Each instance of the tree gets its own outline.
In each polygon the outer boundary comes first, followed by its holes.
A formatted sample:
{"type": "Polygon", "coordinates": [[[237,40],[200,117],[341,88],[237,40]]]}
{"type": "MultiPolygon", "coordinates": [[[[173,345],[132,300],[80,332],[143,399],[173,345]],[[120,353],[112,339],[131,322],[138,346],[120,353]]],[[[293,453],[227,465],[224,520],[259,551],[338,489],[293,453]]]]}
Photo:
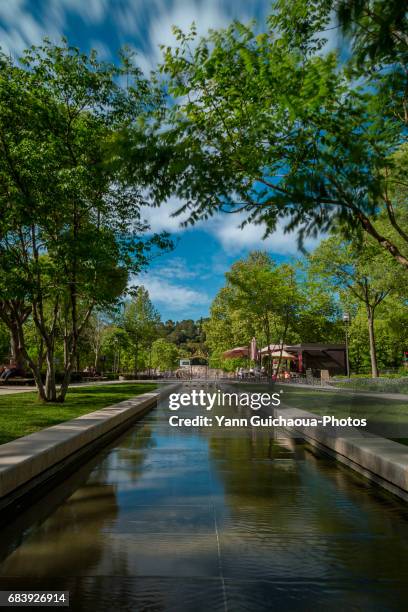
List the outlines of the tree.
{"type": "Polygon", "coordinates": [[[253,336],[257,336],[260,341],[260,331],[258,323],[251,314],[242,310],[236,310],[232,305],[232,288],[228,285],[220,289],[220,290],[212,302],[210,310],[210,317],[204,324],[204,328],[206,336],[206,343],[210,351],[209,366],[216,368],[222,368],[227,371],[232,371],[242,364],[242,359],[227,359],[223,358],[223,353],[229,349],[236,346],[248,346],[253,336]]]}
{"type": "Polygon", "coordinates": [[[92,349],[94,359],[93,360],[94,369],[98,370],[101,353],[105,338],[107,334],[108,326],[106,320],[100,312],[94,312],[89,319],[86,330],[85,330],[88,342],[92,349]]]}
{"type": "Polygon", "coordinates": [[[405,3],[398,0],[336,0],[335,5],[338,19],[344,33],[352,38],[354,51],[358,54],[359,60],[369,59],[375,61],[393,60],[408,52],[408,11],[405,3]]]}
{"type": "Polygon", "coordinates": [[[267,234],[283,222],[286,230],[297,230],[300,242],[339,223],[347,231],[360,227],[408,271],[408,236],[404,229],[404,210],[397,209],[392,198],[392,185],[397,181],[407,185],[404,176],[396,176],[393,155],[406,141],[408,76],[401,63],[391,70],[369,73],[361,82],[348,67],[339,64],[335,53],[323,53],[325,39],[318,35],[326,24],[332,2],[311,3],[310,13],[305,1],[292,2],[293,11],[286,10],[286,1],[276,4],[263,33],[259,34],[238,22],[197,41],[194,29],[187,35],[176,29],[179,42],[177,49],[166,48],[161,70],[167,78],[169,90],[177,102],[168,110],[168,123],[171,127],[161,133],[162,144],[171,145],[172,153],[167,162],[169,181],[161,181],[165,190],[174,189],[185,202],[179,212],[188,212],[190,224],[219,212],[240,212],[245,215],[245,222],[264,224],[267,234]],[[381,211],[386,211],[387,222],[382,231],[376,222],[381,211]],[[297,8],[300,16],[297,20],[291,19],[297,8]]]}
{"type": "Polygon", "coordinates": [[[338,43],[343,45],[350,44],[354,57],[350,58],[353,63],[357,61],[359,68],[364,70],[370,66],[393,62],[408,51],[408,11],[405,3],[400,0],[315,0],[311,2],[304,0],[276,0],[274,7],[279,14],[280,26],[284,32],[296,35],[299,41],[303,41],[306,36],[324,36],[329,30],[342,35],[338,37],[338,43]]]}
{"type": "Polygon", "coordinates": [[[299,294],[299,315],[294,329],[298,342],[309,343],[338,343],[344,341],[344,332],[340,305],[332,288],[325,280],[318,277],[304,262],[300,262],[297,267],[297,279],[299,294]]]}
{"type": "Polygon", "coordinates": [[[113,372],[117,374],[122,370],[123,362],[130,347],[129,338],[124,329],[116,325],[110,324],[107,327],[103,337],[102,350],[113,372]]]}
{"type": "Polygon", "coordinates": [[[67,45],[54,46],[46,41],[43,46],[28,49],[18,63],[1,54],[0,101],[0,256],[1,260],[0,303],[12,309],[17,302],[21,307],[13,310],[13,320],[8,316],[1,316],[10,329],[16,324],[19,349],[32,370],[41,399],[45,401],[64,401],[81,336],[96,306],[104,308],[116,303],[126,286],[129,273],[136,273],[147,263],[149,248],[169,246],[166,237],[154,237],[148,242],[141,237],[147,227],[140,219],[139,207],[144,201],[141,185],[129,184],[111,159],[111,143],[117,132],[131,125],[143,135],[143,118],[157,99],[129,57],[123,56],[121,66],[99,63],[94,51],[88,56],[67,45]],[[39,339],[36,359],[27,349],[24,333],[24,315],[27,304],[39,339]],[[63,383],[58,391],[55,382],[55,352],[58,338],[62,338],[64,347],[63,383]],[[46,370],[45,384],[42,378],[43,364],[46,370]]]}
{"type": "Polygon", "coordinates": [[[376,338],[378,350],[379,367],[383,370],[389,368],[401,368],[405,357],[405,353],[408,349],[408,311],[406,298],[402,298],[398,293],[392,293],[383,304],[379,306],[376,318],[376,338]]]}
{"type": "Polygon", "coordinates": [[[294,269],[288,264],[277,265],[266,253],[254,252],[249,255],[247,259],[236,263],[226,275],[227,280],[235,291],[231,297],[231,302],[238,310],[243,309],[259,322],[263,331],[269,355],[268,365],[271,375],[272,369],[271,346],[272,342],[280,344],[280,354],[277,369],[278,374],[281,365],[283,344],[287,342],[288,332],[296,317],[298,305],[298,295],[294,269]]]}
{"type": "Polygon", "coordinates": [[[174,322],[169,320],[165,323],[161,323],[159,327],[159,333],[160,335],[176,345],[186,356],[195,354],[197,351],[201,353],[205,352],[205,339],[203,331],[203,318],[196,322],[191,319],[174,322]]]}
{"type": "Polygon", "coordinates": [[[310,257],[310,272],[327,280],[334,291],[338,291],[344,300],[356,300],[364,305],[368,329],[372,377],[378,377],[379,373],[378,368],[375,335],[375,315],[378,307],[392,292],[396,292],[406,287],[405,274],[387,258],[379,247],[366,238],[362,237],[363,245],[355,237],[354,241],[347,241],[337,234],[323,241],[310,257]]]}
{"type": "MultiPolygon", "coordinates": [[[[247,258],[236,262],[226,274],[227,285],[219,292],[212,306],[210,320],[205,326],[208,345],[220,357],[222,352],[237,345],[248,346],[253,336],[268,346],[269,355],[268,368],[272,372],[271,343],[285,343],[298,315],[299,297],[294,270],[289,264],[278,265],[264,252],[251,252],[247,258]]],[[[281,360],[280,356],[278,366],[279,371],[281,360]]]]}
{"type": "Polygon", "coordinates": [[[125,304],[124,310],[121,319],[121,323],[128,336],[130,344],[132,348],[134,360],[134,373],[136,377],[139,367],[138,361],[140,353],[143,348],[151,349],[153,341],[158,336],[158,326],[160,322],[160,316],[150,300],[148,291],[143,286],[139,286],[135,291],[133,299],[125,304]]]}
{"type": "Polygon", "coordinates": [[[171,371],[177,368],[179,355],[177,347],[172,343],[163,338],[158,338],[153,342],[152,347],[151,361],[152,367],[161,371],[171,371]]]}

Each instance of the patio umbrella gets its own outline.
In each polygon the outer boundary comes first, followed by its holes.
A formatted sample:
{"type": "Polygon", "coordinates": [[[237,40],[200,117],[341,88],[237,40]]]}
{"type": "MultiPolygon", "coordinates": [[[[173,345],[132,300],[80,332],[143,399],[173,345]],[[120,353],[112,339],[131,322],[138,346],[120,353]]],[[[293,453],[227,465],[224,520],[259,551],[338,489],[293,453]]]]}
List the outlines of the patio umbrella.
{"type": "Polygon", "coordinates": [[[279,347],[273,346],[271,344],[270,348],[270,352],[268,351],[268,347],[264,347],[260,351],[262,355],[269,355],[274,358],[279,358],[281,355],[282,359],[298,360],[298,357],[290,353],[284,349],[281,351],[279,347]]]}
{"type": "Polygon", "coordinates": [[[228,350],[223,353],[223,357],[226,358],[232,358],[247,357],[249,353],[249,350],[247,346],[243,347],[236,347],[232,349],[228,350]]]}
{"type": "Polygon", "coordinates": [[[266,346],[261,349],[260,350],[259,352],[264,355],[267,354],[268,354],[269,350],[272,354],[272,352],[279,352],[282,348],[283,347],[279,344],[271,344],[268,346],[266,346]]]}
{"type": "Polygon", "coordinates": [[[299,359],[298,358],[298,357],[294,355],[289,353],[285,350],[283,350],[282,353],[279,351],[275,351],[271,353],[271,356],[275,358],[279,358],[281,356],[282,359],[295,360],[299,359]]]}

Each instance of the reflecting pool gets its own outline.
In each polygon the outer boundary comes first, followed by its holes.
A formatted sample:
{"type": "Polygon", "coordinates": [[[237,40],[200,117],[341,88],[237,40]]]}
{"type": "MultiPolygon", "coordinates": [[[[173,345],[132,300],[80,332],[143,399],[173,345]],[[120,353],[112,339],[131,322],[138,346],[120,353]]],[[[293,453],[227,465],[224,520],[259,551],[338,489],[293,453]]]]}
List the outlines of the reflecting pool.
{"type": "MultiPolygon", "coordinates": [[[[69,590],[73,610],[185,611],[336,610],[406,610],[408,598],[406,575],[408,564],[408,506],[377,489],[358,476],[277,430],[170,427],[168,404],[164,399],[159,406],[38,502],[1,529],[0,589],[69,590]]],[[[182,408],[183,416],[196,416],[198,409],[182,408]]],[[[233,416],[234,409],[222,408],[222,414],[233,416]]]]}

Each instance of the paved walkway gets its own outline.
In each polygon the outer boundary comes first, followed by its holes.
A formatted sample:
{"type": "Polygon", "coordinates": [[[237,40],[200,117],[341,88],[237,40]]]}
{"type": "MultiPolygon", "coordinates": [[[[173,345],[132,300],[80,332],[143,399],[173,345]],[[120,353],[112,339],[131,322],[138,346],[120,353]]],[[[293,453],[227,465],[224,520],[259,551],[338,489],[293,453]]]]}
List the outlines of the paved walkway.
{"type": "MultiPolygon", "coordinates": [[[[162,383],[165,381],[144,380],[140,380],[134,379],[136,380],[117,381],[119,380],[104,381],[100,381],[81,383],[74,383],[70,385],[70,388],[85,387],[89,386],[104,385],[118,384],[129,383],[141,383],[158,382],[162,383]]],[[[0,387],[0,398],[4,395],[8,395],[17,393],[28,392],[35,392],[37,389],[33,386],[29,386],[5,385],[0,387]]],[[[170,383],[175,381],[169,380],[164,382],[170,383]]]]}
{"type": "Polygon", "coordinates": [[[0,397],[7,395],[24,392],[31,392],[35,391],[35,387],[25,386],[1,386],[0,389],[0,397]]]}

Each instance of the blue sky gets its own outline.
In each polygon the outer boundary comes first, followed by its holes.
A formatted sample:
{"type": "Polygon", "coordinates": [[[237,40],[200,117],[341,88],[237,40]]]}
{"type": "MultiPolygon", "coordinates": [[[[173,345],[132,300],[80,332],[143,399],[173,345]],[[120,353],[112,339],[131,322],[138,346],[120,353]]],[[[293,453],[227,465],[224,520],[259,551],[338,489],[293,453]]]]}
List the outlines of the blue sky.
{"type": "MultiPolygon", "coordinates": [[[[171,30],[173,24],[187,30],[194,20],[201,35],[209,29],[226,26],[234,18],[246,22],[254,18],[262,22],[270,7],[270,1],[264,0],[0,0],[0,43],[4,51],[18,56],[28,45],[40,43],[45,36],[56,42],[64,34],[71,43],[86,51],[93,47],[97,49],[102,59],[114,61],[118,49],[125,44],[132,46],[137,52],[139,65],[147,74],[161,59],[159,44],[172,45],[174,41],[171,30]]],[[[172,199],[159,209],[145,209],[144,214],[154,231],[168,230],[176,241],[176,250],[159,258],[139,280],[148,288],[152,299],[164,319],[198,318],[207,315],[211,301],[224,282],[224,274],[232,263],[254,249],[266,249],[278,261],[297,255],[295,235],[284,235],[281,228],[262,242],[263,228],[255,226],[247,226],[242,230],[238,227],[241,219],[236,215],[223,215],[189,229],[180,229],[180,219],[170,217],[179,203],[172,199]]]]}

